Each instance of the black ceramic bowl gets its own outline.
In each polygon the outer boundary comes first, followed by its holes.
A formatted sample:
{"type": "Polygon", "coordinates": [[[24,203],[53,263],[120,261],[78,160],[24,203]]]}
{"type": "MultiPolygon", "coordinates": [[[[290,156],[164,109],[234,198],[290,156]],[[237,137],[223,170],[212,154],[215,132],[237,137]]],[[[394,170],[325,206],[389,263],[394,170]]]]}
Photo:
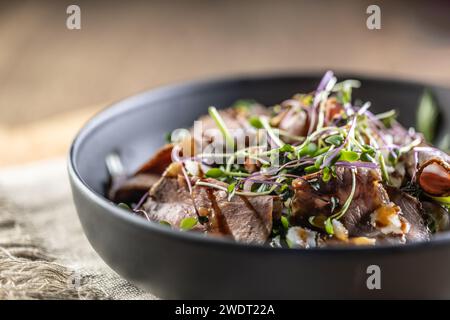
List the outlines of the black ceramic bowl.
{"type": "MultiPolygon", "coordinates": [[[[125,278],[163,298],[263,298],[280,299],[317,298],[450,298],[450,234],[444,233],[427,243],[367,248],[356,247],[309,250],[295,250],[246,245],[189,232],[179,232],[130,214],[114,205],[103,196],[105,183],[108,178],[104,160],[107,154],[118,150],[128,171],[132,172],[163,144],[165,133],[180,127],[189,127],[198,116],[207,113],[207,106],[226,107],[238,99],[251,98],[268,105],[279,102],[298,92],[313,91],[320,79],[320,74],[302,75],[290,74],[231,78],[171,86],[146,92],[119,102],[99,114],[86,124],[74,141],[70,152],[69,172],[75,204],[84,230],[91,244],[108,265],[125,278]],[[379,266],[381,275],[381,289],[369,290],[367,284],[371,265],[379,266]]],[[[362,87],[354,92],[357,98],[372,101],[372,110],[378,112],[396,108],[400,113],[400,121],[406,125],[414,126],[417,104],[425,86],[416,83],[338,74],[339,79],[356,78],[362,80],[362,87]]],[[[450,115],[450,90],[430,86],[443,112],[440,136],[449,131],[450,115]]]]}

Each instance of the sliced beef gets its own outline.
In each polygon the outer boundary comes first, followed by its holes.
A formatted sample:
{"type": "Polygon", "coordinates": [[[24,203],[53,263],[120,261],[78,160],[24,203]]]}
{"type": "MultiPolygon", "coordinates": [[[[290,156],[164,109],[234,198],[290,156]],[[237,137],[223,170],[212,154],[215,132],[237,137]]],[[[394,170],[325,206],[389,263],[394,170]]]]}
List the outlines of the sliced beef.
{"type": "Polygon", "coordinates": [[[154,184],[158,181],[165,169],[172,163],[171,154],[173,148],[173,144],[168,144],[161,148],[143,165],[131,176],[127,177],[126,175],[117,177],[113,177],[108,193],[108,198],[117,203],[123,202],[129,204],[138,202],[146,192],[148,192],[152,186],[154,184]]]}
{"type": "MultiPolygon", "coordinates": [[[[150,191],[150,195],[146,202],[144,203],[143,208],[147,213],[151,221],[164,221],[170,223],[171,226],[178,227],[183,219],[189,217],[197,218],[197,214],[188,190],[182,176],[179,176],[178,171],[173,172],[167,171],[159,181],[154,185],[150,191]]],[[[206,226],[198,223],[192,230],[206,231],[206,226]]],[[[175,165],[174,163],[171,167],[175,165]]]]}
{"type": "Polygon", "coordinates": [[[424,212],[421,203],[417,199],[402,191],[396,188],[386,187],[387,191],[392,202],[399,206],[403,215],[409,223],[411,227],[410,231],[406,235],[406,240],[410,242],[419,241],[429,240],[430,236],[430,232],[429,231],[424,220],[424,212]]]}
{"type": "Polygon", "coordinates": [[[124,203],[138,203],[145,193],[149,191],[153,184],[154,184],[160,179],[160,175],[156,174],[152,174],[140,173],[130,178],[125,180],[116,188],[111,188],[108,195],[109,199],[117,203],[123,202],[124,203]]]}
{"type": "Polygon", "coordinates": [[[171,155],[173,147],[173,144],[167,144],[161,148],[145,163],[137,170],[136,174],[144,173],[148,173],[157,174],[161,175],[170,164],[172,161],[171,155]]]}
{"type": "MultiPolygon", "coordinates": [[[[356,174],[356,190],[351,204],[347,211],[339,220],[347,230],[350,237],[363,237],[376,238],[378,243],[402,243],[406,241],[418,241],[428,239],[429,234],[422,218],[422,212],[420,204],[417,200],[401,192],[392,192],[392,200],[381,182],[380,171],[372,169],[358,168],[356,174]],[[386,226],[377,225],[374,221],[374,213],[387,217],[391,214],[398,214],[399,232],[386,232],[386,226]]],[[[293,182],[295,193],[292,204],[293,214],[293,222],[302,225],[308,225],[308,217],[313,216],[322,217],[322,221],[331,215],[333,202],[338,204],[334,212],[339,211],[351,193],[352,179],[351,169],[346,168],[337,168],[337,178],[333,178],[328,182],[323,182],[321,172],[306,176],[293,182]],[[332,197],[337,200],[332,201],[332,197]]]]}
{"type": "MultiPolygon", "coordinates": [[[[337,177],[327,182],[323,182],[322,177],[322,171],[296,180],[292,183],[296,192],[292,202],[293,216],[296,223],[305,224],[310,216],[322,215],[323,217],[327,217],[331,215],[333,204],[332,198],[337,199],[333,201],[338,204],[334,212],[337,212],[342,206],[350,195],[352,186],[352,175],[350,169],[340,167],[337,170],[337,177]]],[[[365,236],[374,230],[370,223],[370,214],[382,205],[386,205],[390,202],[387,194],[381,183],[380,173],[376,170],[371,169],[359,168],[356,173],[357,185],[353,200],[349,208],[345,214],[340,220],[348,231],[350,236],[365,236]]]]}
{"type": "MultiPolygon", "coordinates": [[[[280,210],[279,202],[273,196],[260,196],[254,197],[234,196],[229,201],[227,192],[206,187],[195,186],[193,190],[194,197],[198,210],[206,209],[208,211],[209,225],[209,232],[214,233],[229,235],[238,241],[253,243],[264,243],[268,238],[272,230],[272,223],[274,211],[280,210]]],[[[213,179],[207,179],[204,181],[221,186],[226,187],[226,184],[213,179]]]]}
{"type": "MultiPolygon", "coordinates": [[[[197,217],[197,213],[201,216],[208,218],[205,224],[196,224],[195,230],[206,231],[210,234],[228,236],[238,241],[250,243],[262,243],[266,242],[272,230],[272,215],[274,210],[280,210],[280,205],[278,200],[271,196],[246,197],[234,195],[229,202],[227,192],[209,187],[194,185],[191,197],[186,182],[176,167],[179,164],[172,164],[158,183],[154,185],[150,192],[150,197],[143,206],[152,221],[167,221],[174,227],[179,227],[181,221],[187,217],[197,217]]],[[[202,180],[225,188],[226,184],[213,179],[202,180]]]]}

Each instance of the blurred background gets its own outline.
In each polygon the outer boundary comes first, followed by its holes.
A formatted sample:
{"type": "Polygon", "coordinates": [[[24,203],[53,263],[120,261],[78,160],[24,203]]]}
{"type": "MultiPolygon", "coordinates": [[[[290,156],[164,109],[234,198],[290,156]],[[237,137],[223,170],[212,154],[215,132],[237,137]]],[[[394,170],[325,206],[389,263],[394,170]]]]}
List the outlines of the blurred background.
{"type": "Polygon", "coordinates": [[[341,71],[361,73],[416,80],[450,86],[450,0],[425,1],[263,1],[199,1],[20,1],[0,2],[0,167],[12,166],[43,159],[65,155],[72,138],[87,119],[113,101],[152,87],[179,81],[223,75],[283,71],[307,71],[331,69],[341,71]],[[81,30],[67,30],[66,25],[66,9],[72,3],[81,7],[81,30]],[[368,30],[366,26],[367,8],[372,3],[381,7],[381,30],[368,30]]]}

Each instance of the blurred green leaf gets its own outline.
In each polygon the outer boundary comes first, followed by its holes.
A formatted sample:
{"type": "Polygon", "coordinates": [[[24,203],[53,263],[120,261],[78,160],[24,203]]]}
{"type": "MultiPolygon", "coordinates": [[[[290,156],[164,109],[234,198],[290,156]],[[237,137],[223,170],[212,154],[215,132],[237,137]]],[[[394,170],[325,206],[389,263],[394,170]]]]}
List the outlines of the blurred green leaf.
{"type": "Polygon", "coordinates": [[[249,109],[254,105],[258,103],[254,100],[250,99],[242,99],[234,102],[232,106],[233,108],[242,109],[249,109]]]}
{"type": "Polygon", "coordinates": [[[449,152],[450,150],[450,134],[446,134],[441,140],[439,144],[438,143],[438,148],[446,152],[449,152]]]}
{"type": "Polygon", "coordinates": [[[437,126],[438,119],[439,115],[439,110],[437,106],[434,98],[429,90],[425,89],[419,103],[416,122],[417,124],[417,130],[420,131],[428,142],[432,143],[435,137],[437,126]]]}
{"type": "Polygon", "coordinates": [[[259,117],[256,116],[252,116],[249,120],[250,125],[254,127],[255,128],[259,129],[263,128],[263,126],[261,122],[259,117]]]}

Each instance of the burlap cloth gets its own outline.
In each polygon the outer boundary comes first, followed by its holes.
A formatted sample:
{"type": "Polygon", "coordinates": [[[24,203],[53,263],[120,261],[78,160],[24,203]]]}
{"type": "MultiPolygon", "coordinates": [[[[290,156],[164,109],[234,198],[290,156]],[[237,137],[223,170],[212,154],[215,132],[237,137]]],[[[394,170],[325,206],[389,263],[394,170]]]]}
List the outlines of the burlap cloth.
{"type": "Polygon", "coordinates": [[[153,295],[143,292],[116,274],[102,261],[89,244],[84,235],[73,205],[66,169],[65,159],[56,159],[19,167],[0,170],[0,300],[5,299],[156,299],[153,295]]]}

